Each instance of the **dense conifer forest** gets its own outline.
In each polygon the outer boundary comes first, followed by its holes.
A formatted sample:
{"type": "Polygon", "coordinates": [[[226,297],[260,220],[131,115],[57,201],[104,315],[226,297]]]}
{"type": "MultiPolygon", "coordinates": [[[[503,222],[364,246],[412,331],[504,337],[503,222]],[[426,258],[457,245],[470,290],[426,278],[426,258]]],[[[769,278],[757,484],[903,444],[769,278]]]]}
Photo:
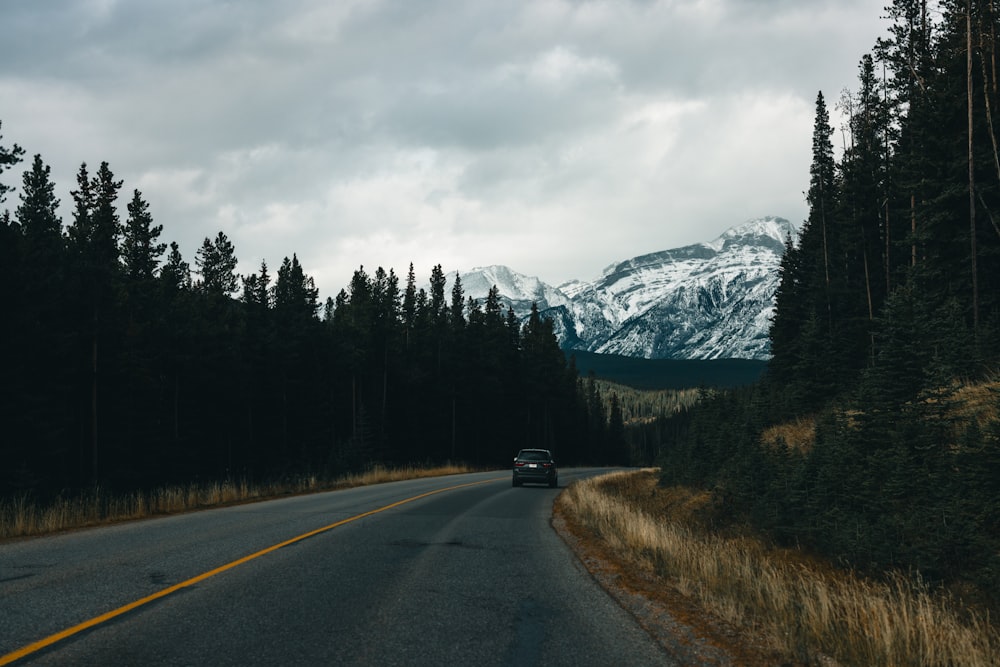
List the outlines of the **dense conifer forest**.
{"type": "Polygon", "coordinates": [[[1000,11],[993,0],[896,0],[887,9],[888,35],[860,60],[858,87],[835,102],[848,121],[840,133],[831,126],[828,102],[821,93],[816,100],[807,218],[797,239],[787,241],[771,334],[773,358],[762,383],[704,397],[697,407],[657,426],[667,434],[660,456],[664,481],[712,488],[726,508],[783,543],[804,545],[857,570],[878,574],[892,567],[998,606],[1000,600],[1000,401],[996,395],[1000,365],[1000,166],[995,115],[1000,109],[1000,11]],[[809,436],[796,442],[761,437],[769,428],[797,422],[808,425],[809,436]],[[840,158],[835,160],[834,140],[841,142],[840,158]]]}
{"type": "Polygon", "coordinates": [[[166,484],[235,479],[272,481],[303,474],[338,475],[377,463],[403,465],[459,461],[475,465],[506,466],[520,446],[553,448],[562,463],[619,461],[623,455],[621,428],[611,431],[606,403],[587,388],[558,346],[550,323],[534,311],[524,324],[491,292],[483,304],[466,298],[459,279],[448,295],[442,266],[433,267],[429,289],[418,288],[412,264],[403,283],[393,271],[357,269],[348,287],[321,305],[315,285],[293,253],[274,269],[264,261],[256,273],[238,276],[235,247],[223,232],[205,239],[190,266],[175,243],[161,242],[162,227],[137,189],[123,202],[123,184],[103,162],[94,175],[82,164],[72,193],[72,220],[62,221],[49,166],[36,154],[18,187],[3,177],[25,159],[22,147],[0,145],[0,203],[16,204],[0,217],[0,287],[3,291],[4,326],[0,328],[0,494],[32,494],[38,497],[92,487],[126,491],[166,484]]]}

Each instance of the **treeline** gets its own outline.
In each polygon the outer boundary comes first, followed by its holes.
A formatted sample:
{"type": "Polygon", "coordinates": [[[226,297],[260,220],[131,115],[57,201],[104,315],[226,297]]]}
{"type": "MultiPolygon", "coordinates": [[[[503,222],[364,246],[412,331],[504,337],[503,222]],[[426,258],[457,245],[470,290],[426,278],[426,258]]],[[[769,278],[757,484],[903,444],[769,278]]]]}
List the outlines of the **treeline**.
{"type": "Polygon", "coordinates": [[[686,390],[698,387],[731,387],[751,384],[760,380],[767,367],[767,361],[744,359],[648,359],[574,350],[577,366],[583,376],[592,372],[600,378],[641,390],[686,390]]]}
{"type": "MultiPolygon", "coordinates": [[[[523,325],[511,310],[503,311],[495,289],[483,304],[465,298],[459,279],[447,296],[441,266],[433,268],[429,290],[417,288],[412,265],[403,285],[393,271],[356,271],[349,286],[324,304],[296,256],[284,258],[274,274],[265,261],[256,273],[238,276],[235,249],[224,233],[205,239],[190,266],[175,243],[165,244],[142,193],[135,189],[119,217],[121,185],[105,162],[94,175],[82,164],[74,191],[72,220],[63,225],[49,167],[36,155],[19,188],[17,207],[0,217],[0,280],[4,326],[0,327],[0,493],[56,493],[97,484],[117,490],[231,477],[259,480],[304,474],[337,474],[376,463],[401,464],[453,461],[506,466],[520,446],[553,448],[561,462],[618,461],[621,446],[610,441],[607,409],[587,400],[585,386],[559,349],[550,323],[534,311],[523,325]]],[[[23,160],[24,150],[0,146],[0,176],[23,160]]],[[[0,203],[15,188],[0,183],[0,203]]]]}
{"type": "Polygon", "coordinates": [[[888,9],[889,32],[861,62],[858,90],[844,94],[839,103],[847,117],[841,158],[835,160],[828,109],[822,93],[817,97],[808,199],[809,215],[796,242],[787,243],[771,334],[773,358],[761,384],[705,396],[697,408],[661,425],[670,435],[660,450],[664,481],[713,488],[729,509],[784,542],[813,548],[852,568],[876,573],[892,568],[920,575],[925,581],[955,584],[967,595],[970,582],[984,599],[1000,609],[1000,428],[997,398],[973,410],[959,393],[960,386],[995,380],[1000,354],[1000,160],[993,114],[1000,106],[997,52],[1000,16],[993,0],[955,1],[895,0],[888,9]],[[806,444],[764,444],[760,436],[769,426],[804,419],[815,424],[814,437],[806,444]]]}

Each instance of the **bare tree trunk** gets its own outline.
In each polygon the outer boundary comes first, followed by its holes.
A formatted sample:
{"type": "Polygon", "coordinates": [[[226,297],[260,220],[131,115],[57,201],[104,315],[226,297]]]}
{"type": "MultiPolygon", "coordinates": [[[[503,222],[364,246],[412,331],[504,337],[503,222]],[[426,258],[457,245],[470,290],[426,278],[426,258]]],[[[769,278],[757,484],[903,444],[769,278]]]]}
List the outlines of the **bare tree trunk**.
{"type": "Polygon", "coordinates": [[[825,193],[823,189],[822,179],[820,179],[820,188],[821,192],[820,207],[821,224],[823,237],[823,247],[826,296],[828,316],[828,334],[832,339],[833,325],[831,294],[831,285],[829,265],[829,256],[825,210],[825,193]]]}
{"type": "Polygon", "coordinates": [[[996,43],[994,5],[992,1],[988,3],[989,11],[990,39],[990,67],[991,73],[992,89],[995,96],[998,90],[997,74],[996,51],[995,47],[996,43]]]}
{"type": "Polygon", "coordinates": [[[282,455],[287,457],[289,448],[288,426],[289,422],[288,413],[288,388],[287,371],[283,366],[282,371],[281,402],[282,400],[282,455]]]}
{"type": "Polygon", "coordinates": [[[891,237],[889,211],[889,201],[887,197],[884,204],[885,248],[885,268],[886,296],[891,292],[891,271],[890,267],[891,237]]]}
{"type": "MultiPolygon", "coordinates": [[[[891,191],[890,177],[891,171],[889,163],[890,155],[890,147],[889,124],[887,120],[884,131],[885,191],[886,197],[884,201],[885,251],[884,261],[885,265],[886,297],[891,293],[891,240],[889,198],[891,191]]],[[[885,62],[883,65],[884,107],[889,110],[888,89],[885,62]]]]}
{"type": "Polygon", "coordinates": [[[388,378],[388,342],[386,342],[384,349],[383,372],[383,382],[381,408],[381,428],[384,434],[387,417],[388,378]]]}
{"type": "Polygon", "coordinates": [[[179,370],[175,375],[174,379],[173,414],[173,436],[175,447],[179,441],[179,370]]]}
{"type": "MultiPolygon", "coordinates": [[[[985,57],[986,51],[984,41],[984,33],[980,19],[979,34],[980,50],[982,66],[983,94],[988,130],[992,144],[994,163],[998,178],[1000,182],[1000,152],[993,124],[989,91],[991,87],[987,77],[987,65],[985,57]]],[[[991,15],[990,65],[992,72],[992,87],[995,95],[997,91],[997,76],[995,52],[995,39],[993,23],[991,15]]],[[[996,232],[1000,237],[1000,227],[993,218],[980,193],[979,197],[996,232]]]]}
{"type": "Polygon", "coordinates": [[[973,96],[972,73],[972,33],[971,0],[967,0],[967,100],[968,142],[969,206],[970,241],[970,253],[972,281],[973,333],[978,339],[979,320],[977,254],[975,206],[974,156],[973,147],[973,96]]]}
{"type": "Polygon", "coordinates": [[[99,478],[98,403],[98,356],[99,348],[98,335],[99,317],[97,308],[95,308],[93,321],[92,354],[91,434],[92,448],[92,474],[94,485],[98,483],[99,478]]]}
{"type": "MultiPolygon", "coordinates": [[[[994,164],[998,177],[998,181],[1000,181],[1000,152],[998,152],[998,145],[996,135],[993,127],[989,89],[990,88],[987,76],[987,64],[985,58],[985,49],[983,41],[983,33],[981,21],[980,24],[979,44],[982,64],[983,94],[985,110],[987,122],[987,127],[991,140],[993,151],[994,164]]],[[[995,67],[995,58],[994,60],[994,69],[995,67]]]]}
{"type": "MultiPolygon", "coordinates": [[[[873,322],[874,318],[874,311],[871,287],[869,265],[867,257],[868,253],[863,239],[862,251],[865,277],[865,281],[868,309],[869,323],[873,322]]],[[[872,332],[870,338],[870,355],[873,365],[875,357],[875,341],[874,332],[872,332]]]]}

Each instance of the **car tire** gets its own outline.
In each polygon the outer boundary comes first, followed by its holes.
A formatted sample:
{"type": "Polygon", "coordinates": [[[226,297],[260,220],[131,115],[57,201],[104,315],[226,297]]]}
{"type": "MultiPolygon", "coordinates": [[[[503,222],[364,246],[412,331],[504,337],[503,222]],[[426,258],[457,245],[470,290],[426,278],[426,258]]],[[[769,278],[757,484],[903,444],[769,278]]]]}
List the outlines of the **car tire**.
{"type": "Polygon", "coordinates": [[[512,481],[512,486],[514,487],[518,487],[521,485],[520,482],[515,479],[513,480],[512,481]]]}
{"type": "Polygon", "coordinates": [[[556,488],[558,484],[558,482],[557,478],[554,478],[550,480],[548,484],[549,488],[556,488]]]}

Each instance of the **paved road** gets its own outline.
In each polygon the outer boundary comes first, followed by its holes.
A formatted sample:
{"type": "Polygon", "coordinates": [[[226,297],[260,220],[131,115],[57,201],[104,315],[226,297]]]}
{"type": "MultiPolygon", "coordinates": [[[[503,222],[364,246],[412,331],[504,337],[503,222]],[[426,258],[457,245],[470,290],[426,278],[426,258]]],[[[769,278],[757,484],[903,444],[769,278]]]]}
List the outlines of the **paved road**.
{"type": "MultiPolygon", "coordinates": [[[[15,664],[68,665],[664,665],[670,660],[641,628],[596,585],[549,525],[552,502],[559,490],[542,487],[512,488],[506,472],[417,480],[279,500],[0,544],[0,664],[16,650],[184,583],[180,588],[24,656],[15,664]],[[234,565],[241,559],[310,532],[333,525],[337,526],[234,565]],[[232,567],[193,582],[196,578],[228,564],[232,567]]],[[[563,470],[560,485],[595,471],[563,470]]]]}

